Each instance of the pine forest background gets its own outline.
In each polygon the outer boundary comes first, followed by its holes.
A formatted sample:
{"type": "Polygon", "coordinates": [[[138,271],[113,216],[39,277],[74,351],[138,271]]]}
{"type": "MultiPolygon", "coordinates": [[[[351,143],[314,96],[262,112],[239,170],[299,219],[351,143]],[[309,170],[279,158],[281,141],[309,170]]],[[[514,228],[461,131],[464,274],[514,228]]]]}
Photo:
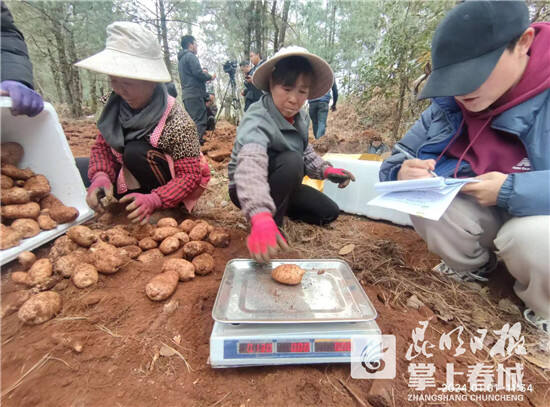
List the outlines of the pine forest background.
{"type": "MultiPolygon", "coordinates": [[[[290,45],[302,46],[326,59],[333,68],[342,98],[353,105],[363,126],[376,129],[389,141],[399,139],[429,102],[415,102],[415,96],[429,69],[431,37],[437,24],[456,1],[440,0],[421,1],[345,0],[235,0],[231,1],[153,0],[108,0],[104,1],[6,1],[18,27],[24,33],[34,67],[35,86],[47,101],[51,101],[62,115],[75,118],[96,114],[100,109],[99,98],[110,91],[107,77],[75,68],[74,63],[104,49],[107,25],[116,20],[132,21],[142,24],[158,36],[166,63],[180,93],[177,60],[181,36],[192,33],[198,41],[200,63],[211,72],[216,72],[215,90],[219,106],[229,80],[222,68],[224,62],[247,60],[250,49],[261,51],[262,57],[268,57],[282,47],[290,45]]],[[[550,17],[550,1],[528,1],[533,21],[548,21],[550,17]]],[[[241,112],[226,110],[226,119],[235,120],[241,112]]],[[[242,83],[243,77],[237,71],[237,86],[242,83]]]]}

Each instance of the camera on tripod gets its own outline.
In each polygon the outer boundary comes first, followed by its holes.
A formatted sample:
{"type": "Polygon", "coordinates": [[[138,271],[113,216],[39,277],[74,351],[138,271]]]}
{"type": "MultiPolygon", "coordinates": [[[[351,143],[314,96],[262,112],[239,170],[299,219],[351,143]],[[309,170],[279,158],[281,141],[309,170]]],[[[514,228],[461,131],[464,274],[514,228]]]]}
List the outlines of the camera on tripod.
{"type": "Polygon", "coordinates": [[[233,83],[235,80],[235,75],[237,67],[237,61],[233,61],[229,60],[230,61],[226,61],[223,65],[223,68],[224,72],[228,73],[230,77],[230,79],[233,83]]]}

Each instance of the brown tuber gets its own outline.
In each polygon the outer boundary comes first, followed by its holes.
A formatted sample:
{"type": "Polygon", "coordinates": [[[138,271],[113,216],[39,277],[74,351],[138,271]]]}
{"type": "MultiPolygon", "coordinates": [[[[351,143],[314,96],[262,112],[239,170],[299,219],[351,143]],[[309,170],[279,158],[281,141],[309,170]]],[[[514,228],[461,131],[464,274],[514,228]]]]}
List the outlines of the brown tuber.
{"type": "Polygon", "coordinates": [[[174,218],[168,217],[159,219],[156,225],[158,227],[167,227],[165,226],[173,227],[177,227],[178,225],[177,221],[174,218]]]}
{"type": "Polygon", "coordinates": [[[24,270],[28,270],[36,260],[36,257],[32,252],[28,251],[24,251],[19,254],[17,258],[19,263],[23,268],[24,270]]]}
{"type": "Polygon", "coordinates": [[[159,245],[158,244],[155,240],[150,237],[146,237],[146,238],[141,239],[138,244],[141,249],[146,250],[152,249],[157,247],[159,245]]]}
{"type": "Polygon", "coordinates": [[[53,206],[50,210],[50,217],[56,222],[60,224],[73,222],[77,219],[79,215],[79,211],[73,207],[69,207],[62,205],[58,206],[53,206]]]}
{"type": "Polygon", "coordinates": [[[26,180],[30,178],[35,175],[33,171],[28,168],[22,169],[18,168],[11,164],[4,164],[2,161],[1,170],[2,174],[6,175],[15,180],[26,180]]]}
{"type": "Polygon", "coordinates": [[[4,164],[10,164],[17,167],[19,164],[24,154],[24,150],[22,146],[18,143],[14,142],[6,142],[1,144],[0,149],[1,157],[0,161],[4,164]]]}
{"type": "Polygon", "coordinates": [[[166,227],[162,227],[154,229],[151,233],[151,237],[156,241],[158,242],[162,241],[166,238],[180,232],[180,228],[167,226],[166,227]]]}
{"type": "Polygon", "coordinates": [[[40,233],[40,228],[38,222],[33,219],[29,219],[21,218],[22,219],[17,219],[11,224],[11,228],[20,233],[23,238],[29,238],[35,236],[40,233]]]}
{"type": "Polygon", "coordinates": [[[119,247],[127,246],[132,245],[136,245],[138,242],[136,238],[132,236],[124,229],[120,227],[115,227],[113,228],[101,233],[101,238],[108,243],[114,246],[119,247]]]}
{"type": "Polygon", "coordinates": [[[53,266],[53,271],[58,274],[60,274],[66,278],[71,277],[77,265],[84,262],[84,263],[92,260],[90,254],[82,249],[78,249],[70,253],[62,256],[56,259],[53,266]]]}
{"type": "Polygon", "coordinates": [[[80,225],[70,227],[67,231],[67,235],[69,238],[80,246],[88,248],[97,241],[97,237],[96,233],[86,226],[80,225]]]}
{"type": "Polygon", "coordinates": [[[292,264],[284,264],[277,267],[272,270],[272,278],[278,282],[283,284],[290,285],[296,285],[300,283],[305,272],[305,270],[296,265],[292,264]]]}
{"type": "Polygon", "coordinates": [[[192,259],[197,256],[205,252],[211,254],[214,252],[214,246],[207,242],[201,241],[192,241],[184,245],[184,253],[187,259],[192,259]]]}
{"type": "Polygon", "coordinates": [[[30,284],[29,277],[27,272],[20,271],[16,271],[11,273],[11,278],[13,282],[17,284],[21,284],[29,286],[30,284]]]}
{"type": "Polygon", "coordinates": [[[86,263],[79,263],[76,267],[72,275],[71,279],[77,288],[85,288],[95,284],[98,282],[99,278],[97,269],[93,265],[86,263]]]}
{"type": "Polygon", "coordinates": [[[0,224],[0,249],[2,250],[17,246],[19,244],[22,237],[20,232],[17,231],[10,227],[0,224]]]}
{"type": "Polygon", "coordinates": [[[169,270],[153,277],[153,278],[146,286],[145,290],[146,294],[151,300],[156,301],[161,301],[166,299],[172,295],[175,291],[179,280],[179,273],[173,270],[169,270]]]}
{"type": "Polygon", "coordinates": [[[131,259],[135,259],[136,258],[142,253],[142,249],[139,246],[135,245],[129,245],[127,246],[123,246],[122,249],[126,251],[131,259]]]}
{"type": "Polygon", "coordinates": [[[64,235],[55,240],[55,241],[48,255],[48,256],[53,263],[55,260],[62,256],[67,255],[75,251],[81,247],[69,238],[68,236],[64,235]]]}
{"type": "Polygon", "coordinates": [[[23,188],[17,187],[11,187],[13,188],[3,190],[1,196],[1,205],[23,204],[27,203],[31,201],[31,192],[23,188]]]}
{"type": "Polygon", "coordinates": [[[223,229],[219,228],[215,228],[214,230],[209,233],[208,240],[211,243],[216,247],[221,248],[228,247],[230,243],[230,234],[226,231],[223,229]]]}
{"type": "Polygon", "coordinates": [[[57,227],[57,222],[56,222],[50,217],[48,208],[43,210],[41,210],[41,212],[37,220],[39,225],[42,230],[49,230],[53,229],[57,227]]]}
{"type": "Polygon", "coordinates": [[[51,190],[50,184],[45,176],[40,174],[32,177],[25,181],[23,188],[29,191],[30,195],[33,200],[37,201],[43,198],[49,194],[51,190]]]}
{"type": "Polygon", "coordinates": [[[181,243],[184,244],[189,242],[190,240],[188,234],[184,232],[179,232],[173,235],[173,237],[175,237],[180,240],[181,243]]]}
{"type": "Polygon", "coordinates": [[[176,237],[172,236],[170,236],[163,240],[159,246],[160,251],[164,254],[166,255],[174,252],[180,248],[181,244],[180,240],[176,237]]]}
{"type": "Polygon", "coordinates": [[[153,248],[142,253],[138,256],[137,261],[138,261],[145,264],[149,264],[159,262],[163,260],[164,256],[161,251],[157,248],[153,248]]]}
{"type": "Polygon", "coordinates": [[[22,305],[18,312],[18,317],[23,323],[34,325],[40,324],[53,318],[56,314],[60,312],[62,307],[62,301],[61,297],[57,292],[51,291],[44,291],[46,292],[41,292],[33,296],[22,305]]]}
{"type": "Polygon", "coordinates": [[[190,219],[187,219],[180,223],[179,228],[183,231],[187,233],[188,233],[192,230],[195,225],[195,221],[194,221],[190,219]]]}
{"type": "Polygon", "coordinates": [[[31,267],[28,272],[28,277],[29,283],[33,286],[46,283],[52,275],[53,271],[53,267],[52,264],[48,258],[43,258],[35,261],[31,267]]]}
{"type": "Polygon", "coordinates": [[[203,253],[195,257],[192,261],[192,263],[195,267],[195,273],[199,275],[205,275],[210,273],[214,270],[215,264],[214,259],[211,255],[207,253],[203,253]]]}
{"type": "Polygon", "coordinates": [[[39,201],[41,209],[48,209],[48,210],[54,207],[55,206],[63,206],[63,203],[54,195],[50,193],[39,201]]]}
{"type": "Polygon", "coordinates": [[[202,223],[198,223],[189,233],[189,237],[191,241],[199,241],[204,239],[208,234],[208,228],[206,224],[202,223]]]}
{"type": "Polygon", "coordinates": [[[0,188],[3,189],[9,189],[13,187],[14,185],[14,183],[13,179],[12,179],[6,175],[2,174],[0,177],[0,188]]]}
{"type": "Polygon", "coordinates": [[[171,271],[176,271],[179,275],[179,281],[185,282],[190,280],[195,277],[195,266],[190,262],[184,259],[172,258],[166,260],[163,265],[162,272],[171,271]]]}
{"type": "Polygon", "coordinates": [[[92,253],[93,259],[93,263],[96,267],[99,273],[110,274],[116,273],[121,267],[131,261],[126,251],[104,242],[97,242],[90,250],[92,253]]]}
{"type": "Polygon", "coordinates": [[[9,205],[2,206],[1,211],[2,217],[10,219],[28,218],[37,219],[40,213],[40,205],[34,202],[28,202],[30,203],[9,205]]]}

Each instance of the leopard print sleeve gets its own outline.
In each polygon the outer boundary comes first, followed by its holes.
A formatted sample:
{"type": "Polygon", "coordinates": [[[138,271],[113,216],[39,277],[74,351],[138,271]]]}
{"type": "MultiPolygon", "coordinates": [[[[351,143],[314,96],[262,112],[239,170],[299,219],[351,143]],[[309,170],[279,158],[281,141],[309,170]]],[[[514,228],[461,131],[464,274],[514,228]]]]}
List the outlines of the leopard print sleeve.
{"type": "Polygon", "coordinates": [[[199,139],[196,126],[192,119],[182,106],[176,101],[166,120],[165,126],[159,139],[158,144],[159,149],[167,153],[176,161],[180,159],[192,157],[198,157],[200,153],[199,139]]]}

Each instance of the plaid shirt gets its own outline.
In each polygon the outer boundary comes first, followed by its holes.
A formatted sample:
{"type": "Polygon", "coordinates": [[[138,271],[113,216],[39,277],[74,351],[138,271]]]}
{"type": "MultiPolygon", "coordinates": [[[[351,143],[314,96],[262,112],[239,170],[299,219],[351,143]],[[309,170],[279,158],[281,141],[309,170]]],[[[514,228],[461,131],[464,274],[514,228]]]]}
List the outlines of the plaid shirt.
{"type": "MultiPolygon", "coordinates": [[[[153,190],[160,198],[162,203],[162,208],[170,208],[176,206],[199,185],[201,177],[200,170],[200,156],[194,157],[184,157],[174,161],[174,169],[175,177],[165,184],[153,190]]],[[[121,168],[121,165],[101,134],[98,134],[95,144],[91,148],[88,172],[88,176],[91,181],[98,172],[106,173],[112,183],[116,184],[116,177],[121,168]]]]}

